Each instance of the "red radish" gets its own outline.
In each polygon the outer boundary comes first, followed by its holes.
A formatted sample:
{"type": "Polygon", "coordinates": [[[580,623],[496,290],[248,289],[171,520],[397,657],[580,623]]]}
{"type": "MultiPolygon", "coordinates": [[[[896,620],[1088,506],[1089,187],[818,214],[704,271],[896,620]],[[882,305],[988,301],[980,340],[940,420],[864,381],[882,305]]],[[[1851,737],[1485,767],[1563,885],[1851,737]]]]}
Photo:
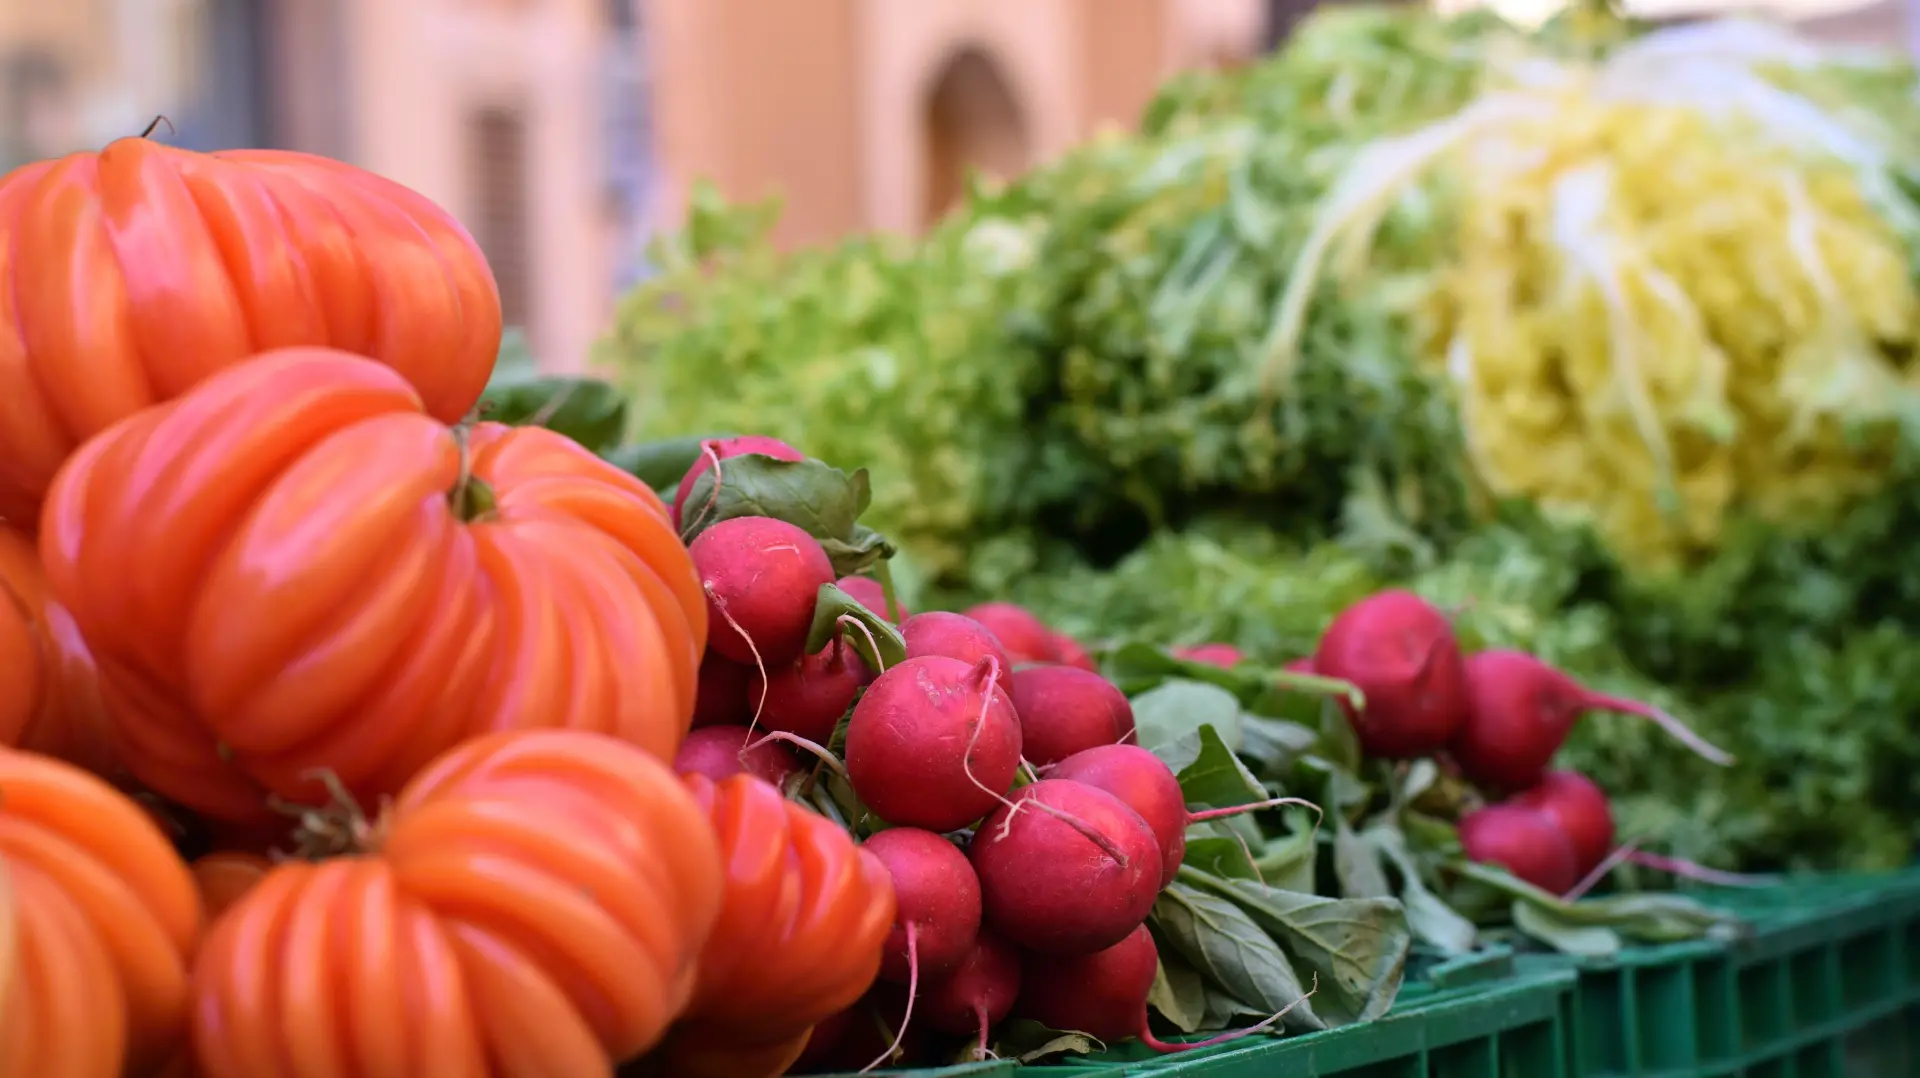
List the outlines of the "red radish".
{"type": "Polygon", "coordinates": [[[896,624],[911,615],[896,599],[892,609],[888,608],[883,587],[880,582],[869,577],[849,576],[836,581],[836,585],[844,592],[867,609],[896,624]]]}
{"type": "Polygon", "coordinates": [[[1020,993],[1022,968],[1021,955],[1016,949],[989,932],[982,932],[953,973],[930,985],[921,1004],[927,1023],[940,1032],[958,1035],[975,1036],[979,1060],[987,1058],[990,1030],[1010,1014],[1020,993]]]}
{"type": "Polygon", "coordinates": [[[1066,666],[1090,672],[1098,673],[1098,666],[1083,646],[1076,640],[1064,634],[1054,633],[1052,639],[1059,663],[1066,666]]]}
{"type": "Polygon", "coordinates": [[[972,607],[964,614],[987,627],[1016,662],[1057,663],[1060,658],[1053,631],[1034,615],[1021,606],[1006,602],[989,602],[972,607]]]}
{"type": "Polygon", "coordinates": [[[702,727],[691,731],[683,742],[674,759],[674,770],[680,774],[699,773],[717,782],[736,774],[749,773],[777,787],[800,768],[792,752],[779,742],[753,737],[746,726],[721,725],[702,727]]]}
{"type": "Polygon", "coordinates": [[[1589,690],[1558,669],[1523,651],[1491,648],[1469,657],[1464,664],[1470,715],[1448,748],[1468,779],[1488,790],[1519,790],[1536,784],[1582,714],[1594,710],[1614,711],[1649,719],[1703,758],[1722,766],[1732,763],[1732,757],[1708,743],[1667,712],[1647,704],[1589,690]]]}
{"type": "Polygon", "coordinates": [[[1211,1046],[1258,1032],[1283,1018],[1293,1005],[1257,1025],[1193,1043],[1173,1044],[1162,1041],[1151,1032],[1146,1003],[1160,963],[1150,931],[1143,924],[1113,946],[1094,953],[1072,956],[1030,955],[1023,964],[1021,991],[1015,1012],[1053,1030],[1081,1032],[1110,1044],[1133,1036],[1148,1048],[1164,1054],[1211,1046]]]}
{"type": "Polygon", "coordinates": [[[878,832],[863,844],[886,868],[893,881],[897,905],[895,924],[885,943],[880,976],[896,982],[908,982],[916,972],[940,976],[954,971],[972,950],[979,935],[982,916],[980,883],[965,854],[948,840],[933,832],[913,827],[897,827],[878,832]]]}
{"type": "Polygon", "coordinates": [[[695,728],[716,725],[744,725],[753,713],[747,689],[756,671],[750,666],[735,663],[710,650],[703,658],[699,671],[695,709],[692,724],[695,728]]]}
{"type": "Polygon", "coordinates": [[[1511,803],[1493,804],[1470,812],[1459,821],[1458,834],[1465,854],[1471,861],[1502,866],[1515,876],[1555,895],[1565,894],[1579,882],[1581,875],[1572,841],[1549,816],[1532,808],[1511,803]]]}
{"type": "Polygon", "coordinates": [[[731,661],[769,670],[796,661],[802,653],[811,628],[819,588],[834,581],[830,560],[818,542],[805,531],[782,520],[764,517],[737,517],[719,523],[702,532],[688,548],[707,594],[710,619],[709,647],[731,661]]]}
{"type": "Polygon", "coordinates": [[[1293,659],[1283,664],[1282,669],[1287,672],[1303,674],[1316,674],[1312,656],[1293,659]]]}
{"type": "Polygon", "coordinates": [[[1550,818],[1568,838],[1575,852],[1577,871],[1584,875],[1600,864],[1614,848],[1615,824],[1607,796],[1594,782],[1578,772],[1567,770],[1548,771],[1540,783],[1515,797],[1514,802],[1536,810],[1550,818]]]}
{"type": "Polygon", "coordinates": [[[1341,701],[1365,754],[1374,757],[1397,759],[1427,756],[1446,746],[1467,720],[1466,668],[1451,625],[1443,613],[1410,591],[1394,589],[1378,592],[1347,607],[1328,626],[1311,661],[1314,673],[1354,684],[1364,696],[1364,707],[1356,712],[1348,700],[1341,701]]]}
{"type": "Polygon", "coordinates": [[[1036,767],[1054,763],[1084,749],[1123,742],[1134,733],[1134,716],[1128,699],[1116,686],[1097,674],[1067,666],[1053,665],[1026,667],[1011,674],[1008,691],[1022,724],[1023,756],[1036,767]]]}
{"type": "Polygon", "coordinates": [[[802,656],[796,663],[762,677],[755,670],[748,693],[749,703],[758,707],[757,726],[792,734],[825,745],[868,677],[864,662],[844,639],[836,638],[817,654],[802,656]]]}
{"type": "Polygon", "coordinates": [[[1226,669],[1230,669],[1243,661],[1244,655],[1240,650],[1232,645],[1223,643],[1208,643],[1199,645],[1173,648],[1171,653],[1177,658],[1192,662],[1211,665],[1226,669]]]}
{"type": "Polygon", "coordinates": [[[986,926],[1020,947],[1049,954],[1084,954],[1113,945],[1144,921],[1158,894],[1163,855],[1151,829],[1138,814],[1109,792],[1078,782],[1049,778],[1027,785],[978,827],[968,853],[980,880],[986,926]]]}
{"type": "Polygon", "coordinates": [[[1189,818],[1180,784],[1167,764],[1151,752],[1134,745],[1110,744],[1081,751],[1064,759],[1047,771],[1048,778],[1075,781],[1109,792],[1138,814],[1147,823],[1161,850],[1161,866],[1156,891],[1169,885],[1183,862],[1189,818]]]}
{"type": "Polygon", "coordinates": [[[1177,777],[1163,760],[1144,748],[1126,744],[1110,744],[1088,749],[1067,757],[1046,771],[1047,778],[1079,782],[1108,792],[1139,814],[1154,834],[1163,854],[1159,889],[1171,884],[1184,859],[1187,828],[1193,823],[1288,804],[1312,805],[1297,798],[1279,798],[1246,805],[1212,809],[1198,813],[1189,813],[1177,777]]]}
{"type": "Polygon", "coordinates": [[[859,800],[886,822],[944,832],[960,829],[992,810],[1012,784],[1020,762],[1021,742],[1018,716],[1001,684],[1005,675],[991,656],[971,665],[942,655],[907,659],[877,677],[853,709],[843,752],[849,779],[859,800]]]}
{"type": "MultiPolygon", "coordinates": [[[[798,462],[806,459],[800,451],[779,439],[758,435],[745,435],[729,438],[709,439],[701,443],[701,454],[678,484],[672,511],[672,520],[677,530],[683,528],[685,523],[684,510],[697,478],[714,468],[716,461],[749,454],[755,454],[790,462],[798,462]]],[[[696,507],[696,519],[700,510],[696,507]]],[[[724,479],[724,466],[721,474],[724,479]]]]}
{"type": "Polygon", "coordinates": [[[987,657],[995,658],[1003,677],[1013,671],[1012,661],[998,639],[986,626],[965,616],[948,612],[933,611],[911,616],[900,626],[907,658],[942,656],[973,664],[987,657]]]}

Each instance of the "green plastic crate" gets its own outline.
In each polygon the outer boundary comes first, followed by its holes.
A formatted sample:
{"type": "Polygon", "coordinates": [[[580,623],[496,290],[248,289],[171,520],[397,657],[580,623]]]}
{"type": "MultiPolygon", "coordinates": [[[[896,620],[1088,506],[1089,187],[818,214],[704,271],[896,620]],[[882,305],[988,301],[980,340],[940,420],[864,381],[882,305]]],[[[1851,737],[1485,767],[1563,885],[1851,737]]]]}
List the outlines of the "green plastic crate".
{"type": "Polygon", "coordinates": [[[1702,894],[1702,900],[1746,914],[1755,924],[1751,936],[1729,943],[1702,942],[1634,949],[1610,959],[1525,958],[1521,968],[1574,968],[1580,978],[1568,1012],[1574,1078],[1911,1078],[1920,1075],[1920,871],[1880,877],[1832,877],[1761,890],[1702,894]]]}
{"type": "Polygon", "coordinates": [[[1023,1078],[1390,1078],[1569,1078],[1567,1033],[1564,1027],[1575,979],[1571,970],[1542,968],[1506,977],[1490,976],[1511,960],[1497,955],[1492,963],[1480,962],[1443,973],[1438,980],[1411,986],[1391,1013],[1378,1021],[1284,1039],[1254,1038],[1165,1057],[1131,1043],[1084,1062],[1025,1068],[1023,1078]]]}

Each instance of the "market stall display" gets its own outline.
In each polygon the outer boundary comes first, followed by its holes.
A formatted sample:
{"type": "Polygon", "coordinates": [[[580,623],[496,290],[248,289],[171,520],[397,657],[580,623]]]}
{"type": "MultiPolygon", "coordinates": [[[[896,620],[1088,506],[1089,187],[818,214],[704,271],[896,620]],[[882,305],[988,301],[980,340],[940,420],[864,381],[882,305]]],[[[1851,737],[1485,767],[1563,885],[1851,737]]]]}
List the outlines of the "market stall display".
{"type": "Polygon", "coordinates": [[[1920,115],[1906,65],[1824,52],[1744,22],[1655,32],[1576,14],[1542,34],[1406,11],[1329,14],[1272,63],[1169,85],[1136,135],[1103,139],[1003,189],[980,191],[921,243],[873,239],[785,258],[759,245],[761,222],[704,201],[609,343],[625,383],[544,374],[515,356],[484,261],[455,221],[413,193],[334,161],[279,154],[190,155],[138,139],[0,177],[0,387],[19,390],[0,410],[0,518],[0,1078],[399,1078],[414,1075],[731,1078],[923,1068],[930,1074],[1256,1073],[1301,1061],[1425,1074],[1622,1075],[1676,1065],[1840,1068],[1843,1041],[1919,1001],[1920,906],[1904,881],[1793,883],[1734,870],[1904,861],[1913,833],[1904,644],[1919,618],[1899,536],[1918,500],[1908,460],[1920,115]],[[1705,997],[1687,1039],[1595,1032],[1664,983],[1705,997]],[[153,300],[191,280],[193,304],[163,319],[153,300]]]}

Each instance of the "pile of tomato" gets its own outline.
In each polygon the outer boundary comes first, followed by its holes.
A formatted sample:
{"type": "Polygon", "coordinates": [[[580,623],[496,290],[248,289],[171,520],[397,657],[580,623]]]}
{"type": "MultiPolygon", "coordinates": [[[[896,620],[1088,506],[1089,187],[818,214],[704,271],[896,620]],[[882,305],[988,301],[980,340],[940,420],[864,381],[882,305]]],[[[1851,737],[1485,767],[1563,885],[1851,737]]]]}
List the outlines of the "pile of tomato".
{"type": "Polygon", "coordinates": [[[872,983],[895,904],[884,870],[843,831],[752,779],[678,778],[668,765],[689,728],[709,620],[700,581],[661,501],[648,486],[553,431],[473,420],[502,336],[498,295],[484,258],[460,224],[419,194],[337,161],[278,151],[197,154],[130,138],[0,177],[0,1078],[596,1076],[627,1062],[673,1076],[780,1074],[815,1023],[849,1006],[872,983]]]}

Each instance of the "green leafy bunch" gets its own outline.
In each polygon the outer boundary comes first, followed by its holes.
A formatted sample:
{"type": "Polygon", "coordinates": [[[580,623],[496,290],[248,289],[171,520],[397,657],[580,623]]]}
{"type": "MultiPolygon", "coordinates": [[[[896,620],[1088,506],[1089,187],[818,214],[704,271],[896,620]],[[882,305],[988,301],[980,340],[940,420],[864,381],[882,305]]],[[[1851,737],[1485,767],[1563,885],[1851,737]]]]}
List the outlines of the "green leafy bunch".
{"type": "Polygon", "coordinates": [[[836,247],[783,254],[767,239],[771,218],[765,207],[732,208],[704,187],[695,196],[690,229],[656,248],[661,273],[626,299],[600,355],[634,403],[635,425],[649,436],[710,433],[758,433],[776,436],[836,465],[874,467],[873,517],[937,567],[958,563],[954,538],[981,530],[995,491],[1016,486],[1038,450],[1021,433],[1037,370],[1007,321],[1024,283],[1025,229],[1017,219],[954,220],[917,245],[876,236],[855,238],[836,247]]]}
{"type": "Polygon", "coordinates": [[[1345,605],[1383,586],[1407,585],[1454,614],[1463,647],[1513,646],[1533,652],[1591,687],[1663,706],[1736,757],[1733,767],[1717,767],[1688,753],[1650,723],[1630,717],[1595,713],[1579,722],[1556,764],[1586,772],[1610,793],[1623,837],[1644,837],[1649,848],[1729,869],[1872,868],[1905,864],[1920,836],[1920,744],[1911,735],[1911,716],[1920,712],[1920,660],[1907,629],[1888,619],[1820,634],[1790,631],[1769,644],[1749,643],[1758,666],[1733,685],[1671,684],[1652,677],[1632,647],[1646,641],[1628,628],[1641,612],[1620,607],[1596,582],[1605,580],[1589,541],[1516,522],[1490,528],[1462,542],[1451,556],[1405,574],[1381,574],[1351,550],[1331,542],[1303,545],[1241,520],[1209,520],[1185,531],[1163,533],[1108,570],[1083,565],[1032,578],[1006,592],[1066,632],[1111,646],[1135,641],[1164,646],[1226,641],[1269,666],[1311,653],[1324,626],[1345,605]]]}

